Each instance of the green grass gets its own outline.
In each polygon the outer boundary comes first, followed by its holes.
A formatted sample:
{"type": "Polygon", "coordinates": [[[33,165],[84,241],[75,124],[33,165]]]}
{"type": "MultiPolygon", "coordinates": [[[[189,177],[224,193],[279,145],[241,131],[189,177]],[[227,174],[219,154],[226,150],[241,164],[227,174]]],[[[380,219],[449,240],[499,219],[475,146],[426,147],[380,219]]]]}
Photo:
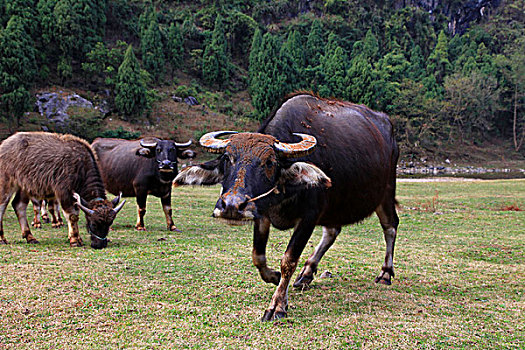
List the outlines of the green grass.
{"type": "MultiPolygon", "coordinates": [[[[28,245],[22,240],[13,210],[8,208],[5,223],[6,237],[12,244],[0,247],[0,349],[134,349],[138,348],[193,349],[406,349],[514,349],[525,348],[525,212],[500,210],[511,205],[525,210],[525,180],[501,181],[399,182],[397,199],[401,202],[400,225],[395,255],[396,277],[391,286],[376,285],[373,281],[380,269],[384,254],[382,231],[375,215],[358,225],[346,227],[319,266],[319,274],[329,270],[334,277],[314,280],[311,289],[303,291],[289,290],[289,318],[264,324],[259,321],[273,294],[274,286],[263,283],[251,261],[252,227],[226,227],[210,217],[220,188],[176,188],[173,195],[174,220],[183,233],[167,232],[159,199],[149,197],[145,232],[134,231],[136,208],[132,198],[124,208],[113,227],[108,248],[100,251],[89,248],[89,240],[82,222],[81,234],[88,246],[70,249],[67,240],[67,228],[53,229],[48,225],[34,233],[40,245],[28,245]]],[[[292,232],[272,230],[268,250],[268,263],[276,268],[292,232]]],[[[304,262],[322,235],[318,227],[302,258],[304,262]]]]}

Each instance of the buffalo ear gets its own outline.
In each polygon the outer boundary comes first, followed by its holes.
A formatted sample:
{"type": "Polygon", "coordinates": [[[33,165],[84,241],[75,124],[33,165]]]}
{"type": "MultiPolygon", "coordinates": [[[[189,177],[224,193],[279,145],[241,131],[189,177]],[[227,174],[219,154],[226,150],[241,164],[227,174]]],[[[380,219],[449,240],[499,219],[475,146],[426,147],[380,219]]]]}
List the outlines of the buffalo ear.
{"type": "Polygon", "coordinates": [[[282,184],[287,185],[298,186],[302,185],[308,187],[322,187],[327,188],[331,187],[331,179],[319,168],[313,164],[302,162],[294,162],[288,167],[282,169],[279,181],[282,184]]]}
{"type": "Polygon", "coordinates": [[[183,159],[191,159],[195,158],[197,153],[192,150],[186,149],[188,150],[181,151],[183,150],[177,150],[177,154],[178,158],[183,159]]]}
{"type": "Polygon", "coordinates": [[[140,148],[136,150],[136,155],[141,156],[148,158],[152,158],[154,156],[155,152],[147,148],[140,148]]]}
{"type": "Polygon", "coordinates": [[[183,185],[213,185],[221,182],[223,178],[223,174],[219,170],[219,160],[214,160],[209,162],[198,165],[183,168],[175,178],[173,183],[175,187],[183,185]]]}

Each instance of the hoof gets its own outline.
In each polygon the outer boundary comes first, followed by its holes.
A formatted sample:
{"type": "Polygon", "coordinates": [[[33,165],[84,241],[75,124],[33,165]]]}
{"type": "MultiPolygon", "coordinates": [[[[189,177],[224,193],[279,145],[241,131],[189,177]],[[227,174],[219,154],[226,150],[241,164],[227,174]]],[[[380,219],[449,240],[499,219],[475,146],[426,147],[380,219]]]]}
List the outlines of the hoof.
{"type": "Polygon", "coordinates": [[[32,227],[36,229],[40,229],[42,228],[42,224],[40,223],[34,223],[33,221],[32,226],[32,227]]]}
{"type": "Polygon", "coordinates": [[[70,247],[81,247],[83,245],[82,242],[78,242],[78,241],[76,242],[70,242],[70,247]]]}
{"type": "Polygon", "coordinates": [[[135,227],[137,231],[146,231],[146,228],[143,226],[137,226],[135,227]]]}
{"type": "Polygon", "coordinates": [[[0,239],[0,245],[3,245],[1,244],[5,245],[9,244],[7,240],[6,239],[2,239],[1,241],[0,239]]]}
{"type": "Polygon", "coordinates": [[[261,273],[261,278],[267,283],[271,283],[277,286],[280,283],[281,273],[277,271],[270,269],[268,269],[268,270],[261,273]]]}
{"type": "Polygon", "coordinates": [[[299,289],[308,289],[310,286],[310,284],[313,280],[313,276],[311,276],[299,275],[293,285],[294,288],[299,289]]]}
{"type": "Polygon", "coordinates": [[[391,285],[391,280],[389,279],[378,277],[375,279],[375,283],[377,283],[385,285],[391,285]]]}
{"type": "Polygon", "coordinates": [[[394,277],[394,273],[392,269],[389,269],[385,270],[387,271],[383,270],[380,275],[376,277],[375,282],[376,283],[378,283],[386,285],[391,285],[391,277],[394,277]]]}
{"type": "Polygon", "coordinates": [[[287,313],[282,311],[268,310],[266,310],[262,318],[261,319],[262,322],[266,322],[281,319],[287,317],[287,313]]]}
{"type": "Polygon", "coordinates": [[[34,239],[32,239],[26,242],[29,244],[39,244],[40,242],[36,239],[32,238],[34,239]]]}
{"type": "Polygon", "coordinates": [[[168,227],[168,231],[169,230],[173,232],[183,233],[182,232],[182,231],[178,229],[175,225],[171,225],[173,226],[168,227]]]}
{"type": "Polygon", "coordinates": [[[64,226],[64,224],[60,222],[58,223],[54,223],[52,224],[52,228],[60,228],[64,226]]]}

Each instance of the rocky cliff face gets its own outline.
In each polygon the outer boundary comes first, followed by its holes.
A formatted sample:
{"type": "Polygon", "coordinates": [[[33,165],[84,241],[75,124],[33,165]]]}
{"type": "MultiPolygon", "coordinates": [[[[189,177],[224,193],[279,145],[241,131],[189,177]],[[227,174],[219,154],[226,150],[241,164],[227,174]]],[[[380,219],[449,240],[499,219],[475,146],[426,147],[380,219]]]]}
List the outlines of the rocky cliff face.
{"type": "Polygon", "coordinates": [[[451,34],[463,34],[469,27],[472,24],[491,14],[492,10],[498,7],[502,2],[502,0],[471,0],[463,1],[441,0],[396,0],[393,5],[397,8],[412,6],[419,7],[427,11],[432,15],[440,13],[449,18],[449,29],[451,34]]]}

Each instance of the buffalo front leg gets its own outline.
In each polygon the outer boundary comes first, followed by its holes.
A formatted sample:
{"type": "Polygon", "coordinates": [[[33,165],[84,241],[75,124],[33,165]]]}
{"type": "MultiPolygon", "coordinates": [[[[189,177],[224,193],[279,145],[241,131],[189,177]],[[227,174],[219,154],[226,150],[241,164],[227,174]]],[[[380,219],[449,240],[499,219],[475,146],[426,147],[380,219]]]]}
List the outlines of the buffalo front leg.
{"type": "Polygon", "coordinates": [[[315,227],[315,221],[302,219],[296,227],[285,253],[281,261],[281,278],[271,300],[270,305],[262,317],[262,321],[270,321],[276,319],[282,318],[287,316],[288,302],[288,289],[291,278],[296,269],[300,256],[310,237],[315,227]]]}
{"type": "Polygon", "coordinates": [[[326,227],[322,227],[323,233],[321,240],[314,250],[314,252],[308,259],[300,273],[296,279],[293,285],[296,288],[303,288],[307,287],[314,280],[314,275],[317,271],[318,264],[326,252],[333,244],[341,231],[341,226],[330,228],[326,227]]]}
{"type": "Polygon", "coordinates": [[[18,190],[12,202],[12,205],[16,213],[21,229],[22,233],[22,237],[26,239],[27,243],[35,244],[39,243],[34,237],[31,233],[29,225],[27,218],[27,214],[26,212],[28,204],[30,200],[29,196],[22,191],[18,190]]]}
{"type": "Polygon", "coordinates": [[[137,193],[136,202],[137,200],[137,222],[135,228],[140,231],[145,231],[146,229],[144,223],[144,217],[146,213],[146,208],[147,194],[140,193],[137,193]]]}
{"type": "Polygon", "coordinates": [[[41,216],[42,206],[43,201],[32,198],[31,200],[33,207],[34,216],[33,220],[31,224],[34,228],[42,228],[41,216]]]}
{"type": "Polygon", "coordinates": [[[68,238],[70,243],[70,247],[79,247],[83,245],[82,237],[81,239],[78,226],[79,216],[79,211],[77,210],[72,206],[63,206],[64,213],[66,220],[68,224],[68,238]]]}
{"type": "Polygon", "coordinates": [[[171,191],[167,196],[161,198],[161,200],[162,208],[166,218],[167,228],[170,231],[183,232],[176,228],[176,227],[172,218],[171,196],[171,191]]]}
{"type": "Polygon", "coordinates": [[[281,274],[277,271],[271,269],[267,266],[266,253],[266,248],[268,240],[270,227],[270,221],[267,217],[260,218],[255,220],[252,257],[253,263],[259,271],[261,278],[266,282],[278,285],[280,280],[281,274]]]}
{"type": "Polygon", "coordinates": [[[381,273],[376,278],[374,282],[389,285],[391,284],[391,278],[394,277],[393,259],[395,243],[399,219],[396,212],[394,200],[392,198],[391,203],[382,204],[375,210],[383,229],[386,246],[386,251],[385,258],[381,273]]]}

